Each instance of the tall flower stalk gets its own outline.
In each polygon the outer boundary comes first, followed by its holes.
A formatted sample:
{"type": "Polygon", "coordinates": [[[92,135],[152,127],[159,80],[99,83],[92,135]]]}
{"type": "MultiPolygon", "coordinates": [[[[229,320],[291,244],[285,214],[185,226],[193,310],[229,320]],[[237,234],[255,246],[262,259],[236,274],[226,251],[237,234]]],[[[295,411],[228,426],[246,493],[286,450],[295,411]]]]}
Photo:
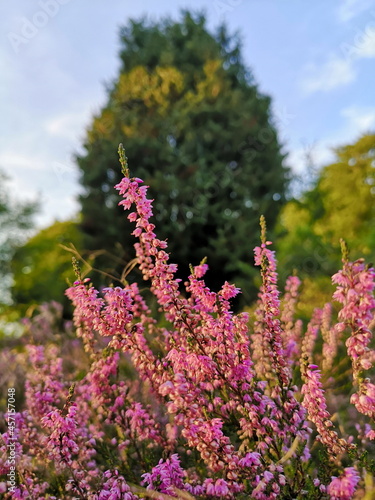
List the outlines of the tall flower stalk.
{"type": "MultiPolygon", "coordinates": [[[[339,331],[348,327],[350,331],[350,336],[346,341],[347,352],[352,364],[353,382],[357,392],[352,395],[351,400],[359,412],[369,417],[375,425],[375,385],[365,373],[373,367],[373,352],[369,346],[372,339],[372,332],[370,326],[373,320],[375,305],[374,291],[375,287],[375,272],[374,268],[367,266],[362,258],[354,262],[349,262],[347,245],[342,240],[343,269],[333,276],[332,281],[338,286],[332,298],[343,304],[338,316],[340,321],[336,327],[339,331]]],[[[366,435],[371,439],[375,439],[375,429],[374,426],[366,435]]]]}

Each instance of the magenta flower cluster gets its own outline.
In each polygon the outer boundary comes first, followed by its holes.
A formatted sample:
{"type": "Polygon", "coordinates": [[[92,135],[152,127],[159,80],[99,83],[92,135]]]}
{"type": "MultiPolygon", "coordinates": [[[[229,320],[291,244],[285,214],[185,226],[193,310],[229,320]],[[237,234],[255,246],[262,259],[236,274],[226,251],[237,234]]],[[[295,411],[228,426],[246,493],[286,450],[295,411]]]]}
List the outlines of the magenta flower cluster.
{"type": "MultiPolygon", "coordinates": [[[[167,242],[158,239],[152,221],[152,204],[142,180],[126,175],[116,187],[122,197],[120,204],[126,210],[134,209],[127,217],[134,225],[136,258],[140,270],[160,310],[155,317],[136,283],[96,290],[89,279],[80,277],[66,292],[74,307],[73,323],[82,347],[79,357],[58,353],[56,344],[29,346],[22,362],[26,363],[25,404],[16,414],[17,487],[9,492],[5,478],[0,484],[4,498],[26,498],[107,500],[147,498],[228,499],[357,499],[366,493],[366,477],[373,472],[371,462],[366,462],[365,453],[374,438],[375,386],[364,373],[372,368],[371,328],[374,306],[374,271],[362,262],[345,261],[343,270],[333,277],[338,286],[334,298],[342,303],[338,323],[333,324],[331,306],[316,310],[307,326],[295,319],[300,283],[295,275],[287,280],[284,298],[279,297],[275,256],[266,237],[263,219],[261,245],[255,249],[255,262],[261,269],[262,283],[253,321],[246,312],[233,314],[230,301],[241,291],[226,281],[217,293],[209,289],[203,279],[209,266],[204,262],[193,267],[184,288],[176,276],[176,266],[168,261],[167,242]],[[350,329],[350,335],[346,341],[354,388],[350,401],[358,416],[357,435],[342,435],[344,426],[336,427],[324,389],[324,383],[337,355],[337,341],[350,329]],[[323,340],[322,355],[316,350],[319,334],[323,340]],[[87,369],[82,374],[82,358],[87,369]]],[[[5,431],[0,442],[0,473],[6,475],[9,469],[6,452],[11,436],[5,431]]]]}

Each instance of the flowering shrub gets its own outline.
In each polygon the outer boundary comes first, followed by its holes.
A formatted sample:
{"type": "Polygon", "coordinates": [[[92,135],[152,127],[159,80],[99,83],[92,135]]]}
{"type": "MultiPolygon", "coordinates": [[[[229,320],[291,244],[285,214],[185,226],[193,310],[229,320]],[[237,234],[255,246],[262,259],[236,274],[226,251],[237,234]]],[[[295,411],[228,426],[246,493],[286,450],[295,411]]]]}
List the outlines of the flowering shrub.
{"type": "MultiPolygon", "coordinates": [[[[332,499],[373,498],[372,476],[375,470],[370,454],[374,452],[375,385],[369,380],[375,357],[370,345],[375,303],[373,295],[375,272],[361,261],[351,262],[344,251],[343,268],[332,278],[337,287],[333,298],[342,305],[335,323],[331,305],[315,311],[308,325],[294,319],[300,282],[296,276],[288,279],[283,300],[279,297],[275,256],[266,238],[265,221],[261,221],[261,245],[255,249],[255,262],[261,269],[262,283],[256,310],[251,322],[248,313],[233,314],[229,301],[241,291],[227,281],[218,292],[210,291],[203,280],[208,267],[205,262],[193,267],[183,294],[176,276],[176,266],[170,263],[166,242],[158,239],[152,221],[152,202],[147,197],[147,188],[139,178],[130,179],[124,152],[119,148],[124,177],[116,187],[122,197],[120,204],[127,210],[134,208],[127,218],[135,224],[136,252],[139,267],[164,317],[163,323],[156,321],[136,283],[98,290],[80,272],[76,264],[77,281],[65,292],[75,307],[73,320],[82,350],[71,337],[56,339],[49,333],[49,342],[29,343],[18,356],[25,368],[24,401],[13,415],[15,426],[13,436],[5,428],[0,443],[0,471],[5,479],[0,484],[4,498],[116,500],[148,498],[215,499],[332,499]],[[9,446],[14,444],[16,459],[16,486],[6,482],[9,471],[9,446]],[[345,376],[345,382],[336,382],[332,374],[345,376]],[[333,411],[351,405],[351,409],[333,415],[333,411]],[[347,351],[344,357],[340,351],[344,338],[347,351]],[[344,366],[350,362],[351,370],[349,376],[344,366]],[[344,368],[334,371],[339,360],[344,368]],[[340,384],[346,389],[339,395],[340,384]]],[[[40,320],[29,325],[40,337],[41,324],[48,331],[48,326],[40,320]]]]}

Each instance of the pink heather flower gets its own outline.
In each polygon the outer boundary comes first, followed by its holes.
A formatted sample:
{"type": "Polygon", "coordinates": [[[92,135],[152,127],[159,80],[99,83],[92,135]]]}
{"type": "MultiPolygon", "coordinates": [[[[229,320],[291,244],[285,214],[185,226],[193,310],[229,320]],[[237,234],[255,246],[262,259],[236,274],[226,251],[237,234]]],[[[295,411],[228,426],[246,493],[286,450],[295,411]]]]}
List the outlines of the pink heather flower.
{"type": "Polygon", "coordinates": [[[98,496],[98,500],[136,500],[138,497],[132,494],[129,486],[126,482],[123,476],[119,474],[118,470],[107,470],[104,474],[104,482],[98,496]]]}
{"type": "Polygon", "coordinates": [[[207,264],[204,263],[194,267],[194,276],[198,279],[202,278],[206,273],[208,269],[209,268],[207,264]]]}
{"type": "Polygon", "coordinates": [[[340,271],[332,277],[332,281],[338,285],[333,297],[344,305],[339,313],[339,319],[346,325],[350,326],[352,331],[351,336],[346,342],[349,357],[352,359],[353,371],[354,378],[356,378],[361,370],[361,360],[368,350],[368,346],[371,341],[372,335],[369,326],[373,318],[373,310],[375,307],[375,300],[373,292],[375,287],[375,272],[373,268],[367,268],[362,259],[352,263],[344,260],[344,266],[342,271],[340,271]]]}
{"type": "Polygon", "coordinates": [[[313,353],[317,336],[320,328],[322,317],[322,310],[317,308],[313,312],[312,317],[308,324],[306,332],[302,341],[301,352],[301,365],[306,359],[310,364],[313,359],[313,353]]]}
{"type": "Polygon", "coordinates": [[[288,369],[282,344],[282,333],[280,321],[278,317],[280,314],[280,307],[279,292],[277,288],[277,278],[275,252],[266,247],[272,243],[267,241],[262,243],[261,246],[254,249],[255,257],[255,264],[261,266],[262,282],[261,292],[259,296],[263,306],[264,324],[265,325],[264,336],[266,340],[270,345],[270,352],[272,359],[273,365],[279,379],[281,386],[288,386],[290,378],[290,374],[288,369]]]}
{"type": "Polygon", "coordinates": [[[287,278],[285,288],[285,292],[283,300],[283,305],[281,315],[281,321],[285,324],[286,328],[291,328],[293,324],[295,311],[299,295],[299,288],[301,284],[300,279],[296,276],[291,276],[287,278]]]}
{"type": "Polygon", "coordinates": [[[261,461],[260,460],[261,456],[259,453],[255,452],[249,452],[251,453],[247,453],[244,457],[240,459],[239,464],[242,467],[253,467],[253,466],[257,467],[261,465],[261,461]]]}
{"type": "Polygon", "coordinates": [[[343,307],[339,314],[339,319],[349,324],[355,325],[358,322],[367,327],[373,319],[372,311],[375,307],[375,300],[373,293],[375,286],[375,272],[373,268],[367,268],[363,260],[363,258],[354,262],[349,262],[344,260],[344,265],[342,270],[335,274],[332,278],[333,283],[338,285],[336,291],[333,296],[336,300],[342,303],[343,307]]]}
{"type": "Polygon", "coordinates": [[[17,485],[15,489],[7,496],[4,498],[10,498],[13,500],[30,500],[30,493],[32,493],[32,497],[39,500],[47,498],[46,491],[49,486],[49,483],[40,481],[33,475],[31,475],[28,471],[24,471],[23,484],[17,485]]]}
{"type": "Polygon", "coordinates": [[[330,303],[326,303],[323,308],[321,326],[321,331],[324,343],[323,344],[322,352],[323,354],[323,372],[327,373],[332,368],[335,356],[336,356],[338,347],[340,343],[340,339],[342,331],[339,326],[337,329],[337,324],[331,327],[332,310],[332,306],[330,303]]]}
{"type": "Polygon", "coordinates": [[[344,474],[338,478],[333,476],[331,482],[328,486],[327,491],[330,496],[330,500],[350,500],[352,499],[360,479],[360,477],[358,473],[354,467],[344,468],[344,474]]]}
{"type": "Polygon", "coordinates": [[[185,474],[180,465],[180,460],[177,454],[173,454],[169,459],[165,460],[161,459],[158,465],[153,468],[151,473],[142,474],[143,480],[143,484],[146,485],[148,490],[155,490],[169,495],[174,496],[174,487],[182,490],[185,489],[183,481],[185,474]]]}
{"type": "Polygon", "coordinates": [[[253,326],[253,331],[251,335],[252,360],[254,364],[254,370],[259,380],[269,379],[272,375],[273,371],[271,362],[272,356],[270,352],[270,346],[263,334],[265,329],[264,314],[264,307],[261,299],[259,298],[257,302],[257,307],[254,313],[255,320],[253,326]]]}
{"type": "Polygon", "coordinates": [[[256,476],[253,482],[253,486],[255,486],[251,494],[251,498],[254,498],[258,500],[275,500],[281,497],[280,496],[281,486],[286,485],[285,476],[281,473],[283,469],[279,467],[280,470],[275,471],[275,473],[266,470],[261,474],[256,476]]]}
{"type": "Polygon", "coordinates": [[[242,488],[237,483],[233,482],[227,481],[221,478],[217,479],[216,481],[211,478],[207,478],[203,483],[203,489],[202,494],[204,490],[206,494],[210,497],[217,498],[235,498],[234,494],[239,492],[242,488]]]}
{"type": "Polygon", "coordinates": [[[353,405],[354,404],[359,412],[370,417],[370,418],[375,419],[375,385],[370,382],[369,379],[365,379],[361,382],[359,392],[352,395],[350,401],[353,405]]]}
{"type": "Polygon", "coordinates": [[[104,304],[104,300],[98,297],[99,293],[93,286],[87,287],[83,282],[77,281],[75,285],[67,289],[65,293],[72,302],[74,306],[73,322],[77,329],[77,336],[82,338],[87,352],[92,352],[95,344],[94,333],[98,330],[100,318],[100,312],[104,304]]]}
{"type": "Polygon", "coordinates": [[[229,492],[229,490],[227,482],[223,479],[217,479],[214,486],[215,491],[215,495],[219,497],[226,496],[229,492]]]}
{"type": "Polygon", "coordinates": [[[66,464],[71,464],[74,456],[78,454],[79,450],[79,446],[76,442],[77,432],[77,427],[75,418],[77,407],[75,403],[72,403],[69,407],[66,416],[64,416],[61,410],[53,410],[41,419],[42,426],[52,431],[47,442],[47,447],[50,453],[51,459],[66,464]]]}
{"type": "Polygon", "coordinates": [[[240,289],[231,284],[230,284],[226,281],[222,287],[221,291],[219,292],[223,297],[226,300],[230,300],[228,299],[235,297],[239,292],[240,294],[240,289]]]}
{"type": "Polygon", "coordinates": [[[308,413],[308,417],[315,425],[319,435],[318,438],[327,448],[328,453],[334,456],[345,452],[347,445],[343,439],[339,440],[337,433],[331,429],[333,425],[330,414],[327,410],[327,406],[321,381],[320,383],[321,374],[316,365],[309,364],[304,374],[304,384],[300,392],[305,396],[302,404],[306,409],[308,413]]]}
{"type": "Polygon", "coordinates": [[[333,276],[332,281],[338,285],[333,297],[344,305],[339,313],[339,319],[351,329],[351,335],[346,342],[348,355],[352,360],[353,380],[359,391],[351,397],[351,401],[359,412],[367,415],[371,418],[375,418],[375,386],[362,376],[362,371],[372,367],[369,345],[372,339],[372,333],[370,326],[373,320],[373,311],[375,307],[374,291],[375,287],[375,272],[373,268],[368,268],[362,259],[350,262],[343,258],[344,269],[333,276]]]}
{"type": "Polygon", "coordinates": [[[127,289],[123,289],[119,287],[107,288],[103,289],[105,302],[107,303],[102,312],[100,325],[101,335],[111,335],[122,334],[134,317],[131,312],[133,307],[132,299],[127,289]]]}
{"type": "Polygon", "coordinates": [[[130,429],[136,438],[141,441],[148,440],[152,440],[152,445],[158,444],[162,444],[160,434],[160,427],[158,423],[149,414],[142,406],[140,402],[132,402],[130,408],[126,410],[125,415],[129,420],[129,425],[130,429]]]}
{"type": "Polygon", "coordinates": [[[299,295],[299,287],[301,282],[297,276],[292,276],[287,279],[285,287],[285,292],[282,303],[281,315],[280,319],[284,330],[283,339],[283,345],[286,357],[290,365],[294,364],[295,359],[298,359],[299,351],[299,346],[302,327],[302,322],[299,320],[295,321],[294,317],[299,295]]]}
{"type": "Polygon", "coordinates": [[[29,370],[25,384],[25,394],[29,411],[36,420],[40,420],[43,416],[57,406],[61,401],[63,394],[64,384],[62,381],[62,358],[57,356],[58,351],[56,346],[50,346],[45,348],[44,346],[27,345],[26,348],[29,354],[29,358],[31,363],[31,369],[29,370]]]}

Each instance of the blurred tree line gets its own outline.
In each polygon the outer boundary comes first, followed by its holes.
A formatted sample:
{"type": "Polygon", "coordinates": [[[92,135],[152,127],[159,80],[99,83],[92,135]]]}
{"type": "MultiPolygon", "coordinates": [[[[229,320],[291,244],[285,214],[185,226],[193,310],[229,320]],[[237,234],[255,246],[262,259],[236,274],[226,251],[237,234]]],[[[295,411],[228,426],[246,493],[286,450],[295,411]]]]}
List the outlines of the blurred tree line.
{"type": "Polygon", "coordinates": [[[11,261],[16,250],[25,240],[30,233],[29,231],[32,225],[32,218],[37,208],[37,204],[21,202],[18,198],[12,195],[12,190],[9,184],[9,178],[0,170],[0,307],[11,302],[11,297],[9,293],[9,288],[11,281],[11,261]]]}
{"type": "Polygon", "coordinates": [[[92,265],[108,273],[94,277],[104,285],[120,276],[124,267],[133,257],[132,229],[122,209],[117,206],[119,198],[112,186],[121,179],[116,147],[121,141],[126,146],[131,175],[143,178],[150,187],[158,233],[161,238],[167,238],[172,261],[178,263],[180,277],[187,278],[189,263],[198,264],[206,255],[211,270],[207,282],[216,290],[226,280],[234,282],[243,289],[245,302],[254,301],[258,271],[253,268],[252,248],[259,242],[259,216],[265,214],[271,239],[275,239],[283,278],[294,269],[305,279],[307,297],[316,295],[314,287],[321,293],[329,293],[329,278],[340,266],[339,238],[344,237],[357,255],[370,256],[375,244],[374,205],[375,188],[374,169],[375,134],[366,134],[355,143],[336,149],[336,162],[323,168],[313,186],[296,199],[287,199],[290,176],[271,112],[271,99],[261,93],[242,60],[240,40],[221,27],[213,34],[207,30],[204,16],[184,12],[179,23],[168,20],[153,24],[145,20],[131,22],[121,30],[121,66],[118,78],[108,86],[106,105],[93,119],[84,143],[84,153],[76,158],[83,189],[79,222],[56,223],[35,236],[16,252],[12,266],[14,281],[12,291],[14,300],[20,304],[62,299],[67,277],[72,278],[71,255],[58,245],[72,242],[92,265]]]}
{"type": "Polygon", "coordinates": [[[363,257],[370,262],[374,260],[375,241],[375,133],[365,133],[353,144],[344,145],[335,149],[335,161],[321,169],[312,187],[306,190],[296,199],[290,200],[283,208],[279,216],[277,244],[279,264],[284,278],[295,269],[305,282],[304,302],[309,303],[309,310],[322,304],[322,300],[329,300],[333,290],[330,278],[341,267],[340,239],[344,239],[349,246],[351,258],[354,259],[363,257]]]}

